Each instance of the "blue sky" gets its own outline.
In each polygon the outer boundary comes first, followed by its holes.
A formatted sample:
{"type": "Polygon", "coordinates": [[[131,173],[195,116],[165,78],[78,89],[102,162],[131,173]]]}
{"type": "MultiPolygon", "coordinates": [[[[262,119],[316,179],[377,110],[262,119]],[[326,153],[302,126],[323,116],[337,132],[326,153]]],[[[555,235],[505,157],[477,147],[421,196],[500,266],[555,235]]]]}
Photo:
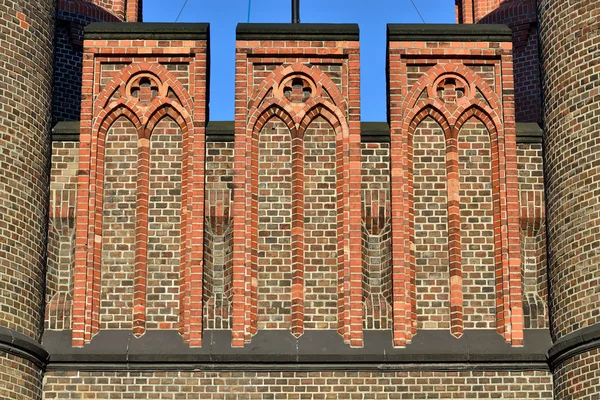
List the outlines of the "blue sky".
{"type": "MultiPolygon", "coordinates": [[[[420,23],[421,20],[410,0],[301,0],[301,21],[317,23],[358,23],[360,28],[361,46],[361,120],[366,121],[386,121],[385,46],[386,23],[420,23]]],[[[248,22],[248,0],[189,0],[178,22],[209,22],[211,26],[211,46],[210,121],[233,120],[234,98],[235,28],[239,22],[248,22]]],[[[251,0],[250,22],[290,22],[291,0],[251,0]]],[[[454,0],[413,0],[426,23],[454,23],[454,0]]],[[[174,22],[186,0],[144,0],[144,22],[174,22]]]]}

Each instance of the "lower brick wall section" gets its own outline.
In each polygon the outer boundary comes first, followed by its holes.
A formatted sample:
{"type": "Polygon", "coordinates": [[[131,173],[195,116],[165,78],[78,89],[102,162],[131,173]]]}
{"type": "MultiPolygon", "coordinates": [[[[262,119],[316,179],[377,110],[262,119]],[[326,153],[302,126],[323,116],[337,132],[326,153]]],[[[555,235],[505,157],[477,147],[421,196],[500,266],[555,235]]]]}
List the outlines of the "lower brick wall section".
{"type": "Polygon", "coordinates": [[[6,353],[0,352],[0,398],[3,400],[37,400],[42,398],[42,371],[30,361],[6,353]]]}
{"type": "Polygon", "coordinates": [[[536,371],[504,372],[479,371],[443,372],[311,372],[77,372],[50,372],[45,376],[44,399],[152,399],[284,399],[468,399],[486,399],[491,398],[514,399],[552,399],[552,377],[549,372],[536,371]]]}
{"type": "Polygon", "coordinates": [[[555,391],[556,399],[591,400],[600,398],[600,349],[597,348],[591,351],[577,355],[567,360],[559,365],[554,372],[555,391]]]}

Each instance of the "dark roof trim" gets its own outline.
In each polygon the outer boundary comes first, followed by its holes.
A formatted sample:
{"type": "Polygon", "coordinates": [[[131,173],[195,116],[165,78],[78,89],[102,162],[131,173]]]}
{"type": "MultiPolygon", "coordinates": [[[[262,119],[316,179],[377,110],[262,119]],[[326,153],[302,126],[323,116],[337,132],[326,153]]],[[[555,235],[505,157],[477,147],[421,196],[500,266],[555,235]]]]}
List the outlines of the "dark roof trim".
{"type": "Polygon", "coordinates": [[[143,371],[211,371],[226,372],[233,371],[256,372],[320,372],[325,371],[348,372],[367,372],[372,371],[380,373],[402,371],[428,371],[445,372],[468,371],[549,371],[548,365],[544,362],[504,363],[429,363],[407,364],[367,363],[331,363],[327,364],[317,363],[162,363],[158,362],[138,363],[51,363],[45,370],[52,371],[106,372],[143,371]]]}
{"type": "MultiPolygon", "coordinates": [[[[361,122],[361,141],[364,143],[390,143],[390,129],[388,124],[384,122],[361,122]]],[[[234,121],[210,121],[206,128],[206,142],[234,142],[234,121]]],[[[59,122],[52,128],[52,141],[79,141],[80,121],[71,122],[59,122]]],[[[537,123],[516,123],[517,139],[517,143],[521,144],[534,143],[542,143],[542,137],[543,131],[537,123]]]]}
{"type": "Polygon", "coordinates": [[[512,42],[512,30],[505,25],[495,24],[393,24],[387,24],[387,38],[388,42],[399,41],[444,42],[512,42]]]}
{"type": "Polygon", "coordinates": [[[507,344],[495,330],[467,330],[461,339],[454,338],[448,331],[420,330],[407,348],[394,348],[390,331],[366,331],[364,348],[352,348],[344,343],[337,331],[308,331],[298,340],[286,331],[262,331],[253,337],[251,345],[240,348],[231,348],[231,331],[204,331],[203,348],[191,348],[185,344],[177,331],[148,331],[138,340],[128,331],[102,331],[84,348],[71,348],[71,331],[45,331],[43,344],[51,352],[50,365],[72,365],[107,364],[143,364],[207,364],[258,364],[262,363],[281,364],[319,364],[322,369],[323,365],[366,364],[451,364],[455,365],[493,363],[506,365],[507,369],[536,366],[547,370],[546,353],[551,344],[549,332],[543,329],[525,330],[525,347],[513,347],[507,344]]]}
{"type": "Polygon", "coordinates": [[[579,354],[591,351],[600,347],[600,323],[599,323],[580,329],[557,340],[548,352],[548,358],[551,368],[554,369],[561,363],[579,354]]]}
{"type": "Polygon", "coordinates": [[[49,358],[48,352],[36,341],[30,337],[5,327],[0,327],[0,352],[5,352],[28,360],[34,363],[40,368],[44,368],[49,358]]]}
{"type": "Polygon", "coordinates": [[[52,129],[52,141],[79,141],[80,133],[80,121],[65,121],[56,123],[52,129]]]}
{"type": "Polygon", "coordinates": [[[325,41],[359,41],[359,28],[358,24],[326,24],[304,23],[300,24],[282,23],[259,23],[257,24],[239,23],[236,29],[236,40],[302,40],[325,41]]]}
{"type": "Polygon", "coordinates": [[[84,40],[107,40],[134,39],[177,40],[208,40],[209,34],[209,23],[133,23],[111,22],[98,22],[89,24],[85,27],[84,36],[84,40]]]}
{"type": "Polygon", "coordinates": [[[516,125],[517,139],[517,143],[537,143],[541,144],[543,137],[543,131],[541,127],[536,123],[518,123],[517,121],[516,125]]]}

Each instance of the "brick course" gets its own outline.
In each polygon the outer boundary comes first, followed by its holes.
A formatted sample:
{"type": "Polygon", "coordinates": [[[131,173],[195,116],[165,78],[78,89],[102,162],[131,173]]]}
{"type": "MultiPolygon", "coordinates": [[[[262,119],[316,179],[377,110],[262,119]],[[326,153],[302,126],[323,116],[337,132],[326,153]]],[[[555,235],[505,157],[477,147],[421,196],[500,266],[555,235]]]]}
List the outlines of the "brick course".
{"type": "Polygon", "coordinates": [[[341,399],[464,399],[471,398],[480,399],[493,398],[516,399],[552,399],[552,376],[547,372],[536,371],[518,372],[497,372],[493,371],[477,372],[466,371],[458,372],[332,372],[162,372],[158,373],[144,372],[51,372],[47,374],[44,387],[45,399],[79,399],[83,396],[99,393],[111,399],[141,398],[162,400],[195,398],[218,399],[341,399]]]}

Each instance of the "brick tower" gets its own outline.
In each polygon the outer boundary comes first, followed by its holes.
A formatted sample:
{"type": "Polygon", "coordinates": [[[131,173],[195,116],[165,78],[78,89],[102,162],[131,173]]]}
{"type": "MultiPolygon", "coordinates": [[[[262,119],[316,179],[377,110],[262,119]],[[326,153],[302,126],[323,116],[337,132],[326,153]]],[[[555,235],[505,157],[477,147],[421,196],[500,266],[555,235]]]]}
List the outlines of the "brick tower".
{"type": "Polygon", "coordinates": [[[47,354],[39,344],[43,328],[43,304],[45,264],[46,228],[48,204],[48,172],[50,134],[54,19],[54,0],[2,0],[0,4],[0,15],[3,33],[0,39],[3,61],[0,67],[0,97],[2,101],[0,117],[0,167],[3,172],[0,181],[0,234],[2,238],[0,249],[0,377],[2,397],[6,399],[41,399],[42,370],[47,354]]]}
{"type": "Polygon", "coordinates": [[[555,385],[556,399],[591,399],[598,395],[600,374],[600,312],[600,275],[597,268],[600,257],[600,239],[598,235],[600,199],[598,195],[598,154],[600,150],[598,139],[600,104],[600,60],[596,51],[600,40],[600,7],[596,1],[579,0],[566,3],[549,0],[539,1],[541,57],[543,75],[547,194],[549,278],[551,317],[551,329],[554,345],[549,354],[555,385]]]}

